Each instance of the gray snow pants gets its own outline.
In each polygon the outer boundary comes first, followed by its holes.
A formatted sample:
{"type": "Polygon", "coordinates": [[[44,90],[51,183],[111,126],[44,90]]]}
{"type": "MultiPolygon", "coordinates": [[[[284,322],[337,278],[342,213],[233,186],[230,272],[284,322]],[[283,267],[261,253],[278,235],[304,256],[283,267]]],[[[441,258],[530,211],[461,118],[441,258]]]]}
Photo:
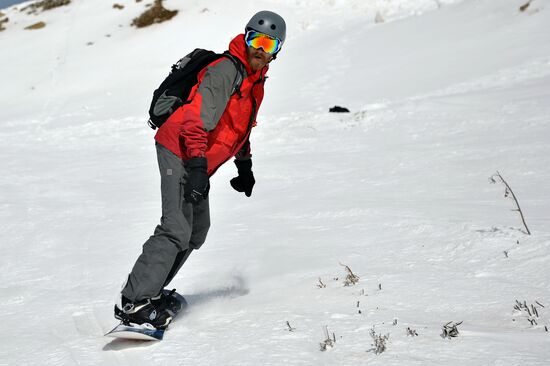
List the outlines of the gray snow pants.
{"type": "Polygon", "coordinates": [[[210,224],[209,205],[208,198],[197,204],[193,205],[184,200],[184,185],[187,174],[184,164],[181,159],[163,146],[156,143],[158,163],[161,177],[162,217],[152,236],[143,245],[142,253],[138,258],[122,291],[123,296],[134,302],[157,296],[160,292],[174,277],[194,249],[198,249],[205,241],[210,224]]]}

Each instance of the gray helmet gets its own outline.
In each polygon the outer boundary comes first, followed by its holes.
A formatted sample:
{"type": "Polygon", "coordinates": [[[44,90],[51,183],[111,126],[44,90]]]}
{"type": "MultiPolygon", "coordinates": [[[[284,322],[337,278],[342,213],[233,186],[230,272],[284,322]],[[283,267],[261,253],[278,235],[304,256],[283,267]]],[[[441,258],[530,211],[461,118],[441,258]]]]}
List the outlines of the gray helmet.
{"type": "Polygon", "coordinates": [[[256,31],[260,32],[279,39],[283,44],[286,36],[286,24],[283,18],[279,15],[273,12],[269,11],[260,11],[254,15],[246,25],[246,30],[252,29],[256,31]]]}

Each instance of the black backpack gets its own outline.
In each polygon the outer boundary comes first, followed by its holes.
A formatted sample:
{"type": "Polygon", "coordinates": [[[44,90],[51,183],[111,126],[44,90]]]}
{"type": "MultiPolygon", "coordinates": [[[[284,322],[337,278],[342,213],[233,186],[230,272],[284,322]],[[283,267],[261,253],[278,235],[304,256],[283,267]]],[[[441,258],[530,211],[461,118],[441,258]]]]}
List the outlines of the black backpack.
{"type": "Polygon", "coordinates": [[[233,56],[227,51],[222,54],[219,54],[212,51],[201,49],[196,49],[173,65],[169,74],[154,92],[149,111],[149,116],[148,125],[154,130],[162,125],[176,109],[190,102],[188,99],[191,90],[198,82],[197,77],[200,71],[209,64],[222,57],[226,57],[233,62],[238,71],[234,81],[232,94],[236,92],[240,96],[240,86],[244,77],[244,68],[241,62],[233,56]]]}

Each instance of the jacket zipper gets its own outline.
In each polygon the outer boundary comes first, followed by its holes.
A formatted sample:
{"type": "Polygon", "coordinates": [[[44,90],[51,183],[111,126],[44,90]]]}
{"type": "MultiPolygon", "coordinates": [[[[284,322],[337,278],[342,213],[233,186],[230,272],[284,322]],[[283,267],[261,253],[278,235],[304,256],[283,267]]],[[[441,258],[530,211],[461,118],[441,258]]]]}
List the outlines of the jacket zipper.
{"type": "MultiPolygon", "coordinates": [[[[239,148],[238,147],[237,152],[239,151],[247,140],[251,132],[252,126],[257,114],[257,103],[256,99],[253,94],[254,88],[257,84],[265,82],[265,77],[263,74],[252,86],[250,92],[252,96],[252,111],[250,117],[249,124],[248,122],[247,132],[244,139],[238,144],[239,148]]],[[[234,156],[230,156],[216,167],[212,172],[211,176],[224,164],[234,156]]]]}

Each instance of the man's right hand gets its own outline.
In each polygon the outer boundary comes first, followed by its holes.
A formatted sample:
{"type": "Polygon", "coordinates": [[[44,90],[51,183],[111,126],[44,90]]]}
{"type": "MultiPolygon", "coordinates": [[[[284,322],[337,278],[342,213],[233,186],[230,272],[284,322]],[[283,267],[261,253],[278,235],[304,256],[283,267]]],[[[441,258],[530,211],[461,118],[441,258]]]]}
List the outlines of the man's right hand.
{"type": "Polygon", "coordinates": [[[185,165],[188,174],[184,186],[184,197],[187,202],[195,204],[206,198],[210,187],[209,182],[209,178],[207,172],[207,159],[204,157],[196,157],[188,160],[185,165]]]}

